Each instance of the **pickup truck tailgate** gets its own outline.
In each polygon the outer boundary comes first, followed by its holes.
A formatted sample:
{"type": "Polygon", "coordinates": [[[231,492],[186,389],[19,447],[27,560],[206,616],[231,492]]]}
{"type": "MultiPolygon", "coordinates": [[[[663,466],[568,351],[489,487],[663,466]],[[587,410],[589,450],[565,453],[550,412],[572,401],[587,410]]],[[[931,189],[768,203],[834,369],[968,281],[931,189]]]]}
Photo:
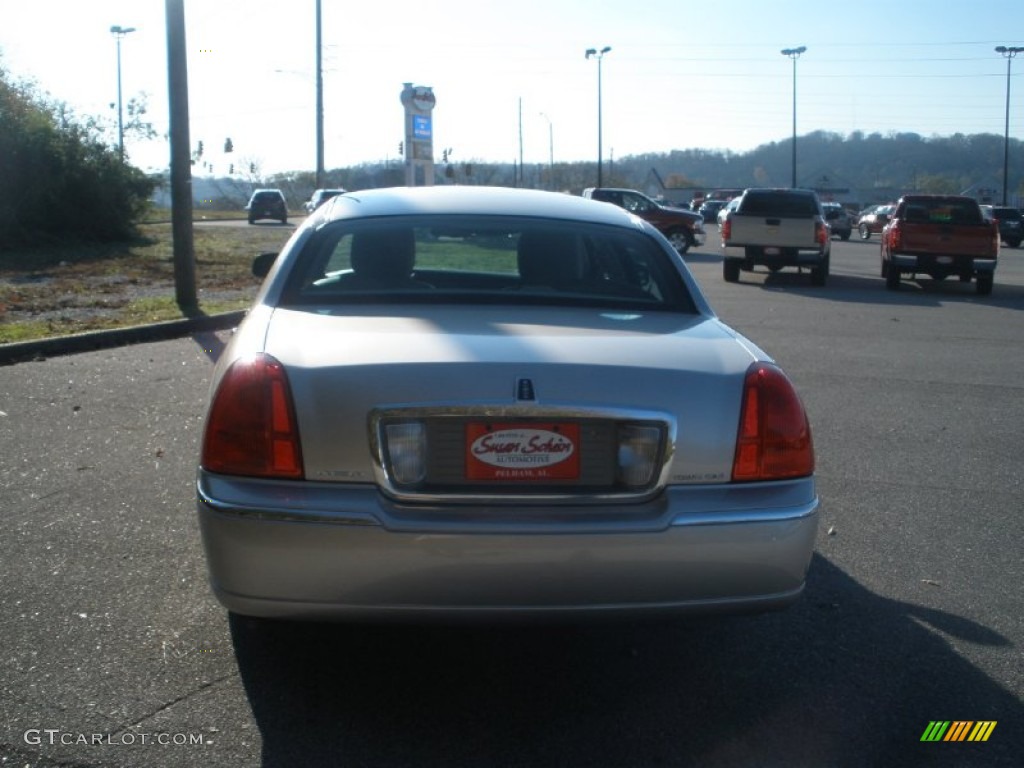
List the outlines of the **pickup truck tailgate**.
{"type": "Polygon", "coordinates": [[[981,256],[991,254],[994,241],[992,225],[987,222],[968,225],[908,221],[899,223],[900,238],[899,251],[906,253],[925,253],[939,256],[943,255],[956,256],[964,255],[981,256]]]}
{"type": "Polygon", "coordinates": [[[806,218],[787,218],[759,215],[744,215],[733,212],[729,246],[753,245],[764,246],[807,248],[816,246],[815,219],[806,218]]]}

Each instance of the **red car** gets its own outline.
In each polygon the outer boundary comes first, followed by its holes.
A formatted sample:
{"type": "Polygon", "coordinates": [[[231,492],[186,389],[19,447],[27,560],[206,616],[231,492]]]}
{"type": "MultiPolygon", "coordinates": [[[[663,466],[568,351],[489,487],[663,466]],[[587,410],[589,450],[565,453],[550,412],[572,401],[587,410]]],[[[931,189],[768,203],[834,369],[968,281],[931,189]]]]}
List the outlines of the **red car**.
{"type": "Polygon", "coordinates": [[[863,211],[858,221],[858,232],[862,240],[869,240],[872,234],[879,234],[888,222],[894,210],[895,205],[878,205],[863,211]]]}

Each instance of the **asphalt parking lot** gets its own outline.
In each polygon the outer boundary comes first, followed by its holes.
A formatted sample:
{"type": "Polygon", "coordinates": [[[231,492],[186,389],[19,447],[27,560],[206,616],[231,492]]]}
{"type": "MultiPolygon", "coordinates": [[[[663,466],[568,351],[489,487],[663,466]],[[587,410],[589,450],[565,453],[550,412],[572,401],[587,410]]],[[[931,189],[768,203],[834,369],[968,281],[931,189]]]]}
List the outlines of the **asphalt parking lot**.
{"type": "Polygon", "coordinates": [[[714,226],[705,245],[686,257],[720,316],[774,356],[795,380],[807,405],[815,435],[822,523],[805,598],[784,613],[682,622],[525,626],[342,626],[254,622],[227,616],[209,594],[194,511],[194,470],[209,375],[227,331],[0,366],[0,589],[3,663],[0,667],[0,765],[23,766],[724,766],[1018,766],[1024,751],[1024,556],[1024,321],[1024,250],[1004,249],[992,297],[977,297],[971,284],[921,282],[890,293],[878,274],[878,241],[834,243],[832,277],[823,289],[794,272],[742,274],[739,284],[723,283],[714,226]],[[995,721],[984,743],[921,742],[930,721],[995,721]]]}

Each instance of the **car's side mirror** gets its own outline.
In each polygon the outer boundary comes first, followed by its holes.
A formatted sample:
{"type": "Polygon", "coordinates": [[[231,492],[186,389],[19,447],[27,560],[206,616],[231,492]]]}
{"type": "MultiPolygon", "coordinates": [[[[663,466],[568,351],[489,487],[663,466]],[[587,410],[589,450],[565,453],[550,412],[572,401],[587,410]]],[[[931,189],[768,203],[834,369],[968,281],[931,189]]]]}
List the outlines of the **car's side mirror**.
{"type": "Polygon", "coordinates": [[[278,255],[276,252],[266,252],[260,254],[253,260],[252,267],[252,272],[254,276],[261,278],[266,277],[278,255]]]}

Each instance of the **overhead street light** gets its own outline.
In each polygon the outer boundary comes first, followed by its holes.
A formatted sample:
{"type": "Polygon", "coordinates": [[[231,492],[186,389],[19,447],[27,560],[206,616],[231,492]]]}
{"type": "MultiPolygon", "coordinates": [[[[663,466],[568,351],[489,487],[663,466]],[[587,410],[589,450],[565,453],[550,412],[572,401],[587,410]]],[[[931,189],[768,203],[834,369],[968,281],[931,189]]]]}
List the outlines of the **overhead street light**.
{"type": "Polygon", "coordinates": [[[800,56],[807,51],[806,45],[795,48],[789,48],[781,50],[781,54],[791,59],[793,63],[793,88],[792,113],[792,187],[797,188],[797,167],[796,152],[797,130],[797,105],[796,70],[796,63],[800,56]]]}
{"type": "Polygon", "coordinates": [[[1004,142],[1003,184],[1002,203],[1004,207],[1008,205],[1009,135],[1011,66],[1012,59],[1019,53],[1024,52],[1024,47],[1017,47],[997,46],[994,50],[1002,55],[1007,61],[1006,95],[1004,142]]]}
{"type": "Polygon", "coordinates": [[[116,40],[117,54],[117,94],[118,116],[118,143],[120,160],[124,161],[124,140],[123,119],[122,96],[121,69],[121,40],[129,33],[136,31],[134,27],[123,27],[115,25],[110,27],[110,31],[114,36],[116,40]]]}
{"type": "Polygon", "coordinates": [[[597,59],[598,67],[598,150],[597,173],[597,186],[602,187],[602,159],[603,155],[602,144],[602,62],[604,54],[612,50],[610,46],[605,46],[599,50],[595,48],[590,48],[586,50],[585,54],[588,61],[592,56],[597,59]]]}

